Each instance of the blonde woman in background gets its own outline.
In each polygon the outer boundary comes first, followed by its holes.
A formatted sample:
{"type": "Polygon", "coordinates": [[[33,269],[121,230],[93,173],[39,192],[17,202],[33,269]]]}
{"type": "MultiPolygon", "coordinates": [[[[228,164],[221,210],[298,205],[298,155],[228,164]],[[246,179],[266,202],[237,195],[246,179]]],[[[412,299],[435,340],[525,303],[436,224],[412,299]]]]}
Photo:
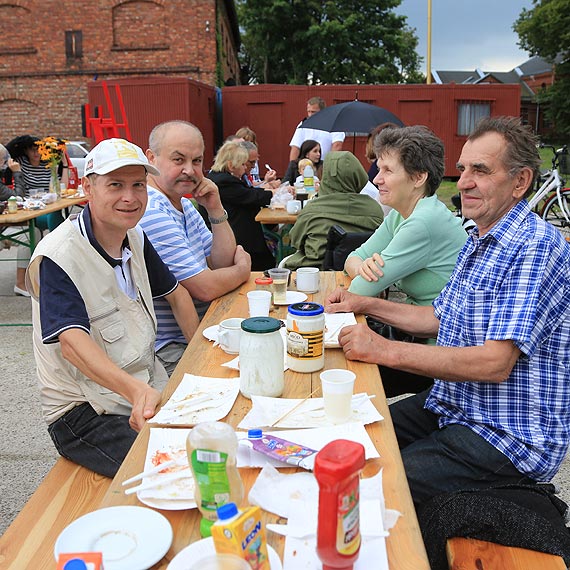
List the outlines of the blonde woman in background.
{"type": "MultiPolygon", "coordinates": [[[[275,259],[268,249],[261,224],[255,221],[255,217],[262,206],[268,206],[273,195],[273,190],[250,187],[244,182],[243,177],[246,171],[249,152],[241,143],[230,141],[220,147],[211,170],[206,176],[218,186],[222,204],[228,215],[228,220],[236,239],[236,243],[241,245],[251,255],[251,269],[255,271],[264,270],[275,266],[275,259]]],[[[207,212],[205,217],[207,221],[207,212]]]]}

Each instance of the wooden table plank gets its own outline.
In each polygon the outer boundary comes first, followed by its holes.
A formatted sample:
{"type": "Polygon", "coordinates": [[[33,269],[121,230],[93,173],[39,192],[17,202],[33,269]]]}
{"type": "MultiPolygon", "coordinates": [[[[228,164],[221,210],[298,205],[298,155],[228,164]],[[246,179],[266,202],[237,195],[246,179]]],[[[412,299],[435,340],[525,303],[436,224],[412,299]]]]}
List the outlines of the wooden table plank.
{"type": "MultiPolygon", "coordinates": [[[[405,475],[377,366],[363,363],[346,361],[341,349],[330,349],[325,351],[325,368],[348,368],[357,374],[355,390],[378,394],[372,401],[385,419],[366,428],[379,450],[381,458],[367,461],[364,477],[370,477],[383,468],[384,493],[387,507],[398,510],[402,515],[387,541],[388,558],[391,570],[415,570],[430,569],[405,475]]],[[[236,377],[236,372],[221,366],[230,357],[218,348],[214,348],[201,334],[203,329],[226,318],[247,315],[247,305],[246,292],[252,289],[255,275],[237,291],[214,301],[174,373],[163,394],[163,403],[167,400],[179,384],[184,372],[217,377],[236,377]]],[[[126,497],[121,486],[122,481],[142,470],[146,454],[149,432],[149,428],[146,424],[101,503],[100,507],[117,505],[140,504],[134,495],[126,497]]],[[[198,528],[199,514],[197,510],[179,512],[173,511],[161,511],[173,524],[175,539],[164,560],[153,568],[162,570],[179,551],[190,543],[200,538],[198,528]]],[[[284,397],[305,397],[320,384],[319,372],[304,374],[287,371],[284,397]]],[[[309,300],[323,303],[327,294],[337,286],[348,286],[350,280],[341,273],[327,272],[321,274],[321,291],[309,296],[309,300]]],[[[224,420],[235,427],[251,407],[251,401],[239,395],[231,412],[224,420]]],[[[258,473],[259,469],[240,469],[246,490],[252,486],[258,473]]],[[[269,542],[282,555],[284,539],[269,532],[269,542]]],[[[282,306],[273,309],[271,315],[285,319],[287,308],[282,306]]],[[[278,517],[264,512],[265,521],[275,521],[278,517]]],[[[284,472],[295,472],[290,468],[284,472]]]]}
{"type": "Polygon", "coordinates": [[[295,224],[297,218],[297,214],[291,214],[287,213],[286,209],[278,208],[273,209],[268,207],[262,207],[254,220],[265,225],[286,224],[295,224]]]}
{"type": "Polygon", "coordinates": [[[15,225],[21,225],[40,216],[62,210],[88,201],[87,197],[72,198],[62,198],[48,205],[44,209],[38,210],[28,210],[22,209],[17,212],[12,214],[4,213],[0,215],[0,225],[4,225],[8,224],[15,225]]]}
{"type": "Polygon", "coordinates": [[[12,241],[15,244],[28,246],[33,253],[36,245],[35,232],[35,220],[40,216],[58,211],[65,210],[73,206],[87,202],[87,197],[81,197],[77,198],[60,198],[53,203],[46,205],[45,209],[35,210],[28,210],[22,209],[17,212],[12,214],[4,213],[0,215],[0,239],[12,241]],[[27,229],[23,228],[15,234],[3,234],[3,227],[25,226],[27,224],[27,229]],[[23,234],[28,234],[28,243],[20,239],[23,234]]]}

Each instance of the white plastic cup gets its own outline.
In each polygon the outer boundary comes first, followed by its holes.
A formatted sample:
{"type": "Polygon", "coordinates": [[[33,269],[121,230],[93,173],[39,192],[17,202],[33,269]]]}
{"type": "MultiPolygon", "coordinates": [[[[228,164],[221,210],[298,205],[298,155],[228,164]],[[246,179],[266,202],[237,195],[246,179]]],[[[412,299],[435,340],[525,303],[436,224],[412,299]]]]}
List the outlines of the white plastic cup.
{"type": "Polygon", "coordinates": [[[351,371],[343,369],[332,369],[321,372],[320,376],[324,405],[325,417],[334,424],[346,423],[352,417],[352,397],[356,375],[351,371]]]}
{"type": "Polygon", "coordinates": [[[301,201],[299,200],[289,200],[286,205],[286,209],[288,214],[294,215],[299,213],[301,209],[301,201]]]}
{"type": "Polygon", "coordinates": [[[221,322],[218,326],[218,343],[225,352],[231,354],[239,354],[239,349],[242,329],[241,326],[242,318],[229,318],[221,322]]]}
{"type": "Polygon", "coordinates": [[[247,293],[249,309],[249,317],[265,317],[269,316],[272,295],[270,291],[260,290],[255,290],[247,293]]]}
{"type": "Polygon", "coordinates": [[[297,269],[296,274],[296,287],[298,291],[309,293],[316,293],[319,289],[319,282],[320,278],[319,269],[314,267],[302,267],[297,269]]]}
{"type": "Polygon", "coordinates": [[[269,268],[269,275],[273,280],[272,291],[273,289],[273,300],[275,304],[286,304],[287,291],[290,275],[290,270],[286,268],[278,268],[269,268]]]}

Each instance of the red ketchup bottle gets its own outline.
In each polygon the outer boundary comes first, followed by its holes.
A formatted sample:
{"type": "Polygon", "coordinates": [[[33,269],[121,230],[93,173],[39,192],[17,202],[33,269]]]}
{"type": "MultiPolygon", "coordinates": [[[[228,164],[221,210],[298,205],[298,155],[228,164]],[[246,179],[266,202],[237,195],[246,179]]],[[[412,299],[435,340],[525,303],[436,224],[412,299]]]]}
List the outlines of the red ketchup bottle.
{"type": "Polygon", "coordinates": [[[314,471],[319,487],[319,505],[317,539],[317,553],[323,565],[323,570],[351,570],[358,557],[361,543],[359,505],[359,475],[365,464],[365,453],[362,444],[346,440],[335,440],[323,447],[316,457],[314,471]]]}

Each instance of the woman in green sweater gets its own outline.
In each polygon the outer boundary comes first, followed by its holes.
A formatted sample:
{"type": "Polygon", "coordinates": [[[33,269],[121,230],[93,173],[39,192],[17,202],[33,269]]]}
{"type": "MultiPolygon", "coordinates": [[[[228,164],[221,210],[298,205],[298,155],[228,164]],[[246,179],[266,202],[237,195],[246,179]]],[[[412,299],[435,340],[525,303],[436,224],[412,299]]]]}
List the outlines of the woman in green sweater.
{"type": "MultiPolygon", "coordinates": [[[[374,145],[379,171],[374,181],[379,190],[381,203],[393,207],[384,222],[366,242],[348,256],[344,269],[353,279],[348,291],[365,296],[376,296],[393,284],[406,295],[406,303],[429,306],[448,281],[460,250],[465,243],[467,236],[459,221],[435,195],[444,174],[444,147],[442,141],[425,127],[413,126],[384,130],[376,137],[374,145]]],[[[432,384],[432,379],[421,376],[402,380],[403,373],[382,367],[381,374],[387,395],[419,391],[432,384]]],[[[435,343],[435,338],[426,342],[435,343]]]]}

